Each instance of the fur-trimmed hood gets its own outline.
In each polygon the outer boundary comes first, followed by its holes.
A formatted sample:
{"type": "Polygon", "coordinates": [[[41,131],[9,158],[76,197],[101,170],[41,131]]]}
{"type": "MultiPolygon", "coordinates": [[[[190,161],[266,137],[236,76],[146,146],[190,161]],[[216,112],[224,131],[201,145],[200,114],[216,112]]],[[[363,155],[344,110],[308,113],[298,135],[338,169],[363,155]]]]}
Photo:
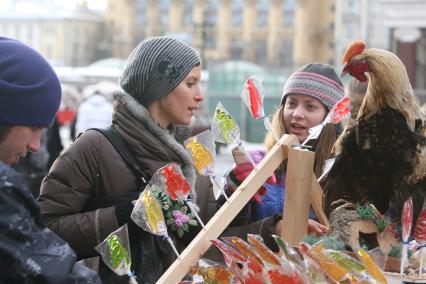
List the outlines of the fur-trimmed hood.
{"type": "MultiPolygon", "coordinates": [[[[150,113],[145,107],[138,102],[130,95],[124,92],[119,92],[114,94],[115,99],[113,117],[113,124],[115,124],[122,128],[133,128],[127,130],[126,133],[136,138],[141,133],[137,126],[139,124],[143,125],[143,131],[148,131],[154,138],[163,144],[157,147],[165,146],[170,155],[175,155],[180,161],[183,174],[191,185],[192,190],[191,195],[195,204],[196,200],[196,193],[194,188],[196,176],[191,157],[183,146],[183,141],[191,136],[192,126],[172,125],[170,131],[159,126],[150,113]],[[129,122],[126,127],[126,122],[129,122]]],[[[173,161],[175,159],[171,158],[169,159],[173,161]]]]}

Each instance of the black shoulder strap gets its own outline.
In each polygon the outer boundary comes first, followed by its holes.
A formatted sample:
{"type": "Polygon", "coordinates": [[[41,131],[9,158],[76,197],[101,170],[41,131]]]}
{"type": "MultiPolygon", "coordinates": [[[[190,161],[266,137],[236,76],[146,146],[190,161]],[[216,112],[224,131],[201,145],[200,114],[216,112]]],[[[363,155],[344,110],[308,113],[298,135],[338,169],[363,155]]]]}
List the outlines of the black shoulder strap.
{"type": "Polygon", "coordinates": [[[142,182],[147,185],[147,179],[137,162],[133,156],[130,152],[125,142],[122,138],[114,128],[111,126],[105,129],[97,128],[91,128],[87,130],[95,130],[102,133],[109,141],[115,148],[120,154],[126,162],[132,171],[138,178],[142,182]]]}

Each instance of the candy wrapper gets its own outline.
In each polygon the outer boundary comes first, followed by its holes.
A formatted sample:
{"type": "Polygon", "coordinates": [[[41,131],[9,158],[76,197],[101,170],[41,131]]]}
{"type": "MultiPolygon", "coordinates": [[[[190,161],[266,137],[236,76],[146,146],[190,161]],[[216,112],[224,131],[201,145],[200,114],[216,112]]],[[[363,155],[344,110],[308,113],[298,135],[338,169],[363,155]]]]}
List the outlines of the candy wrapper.
{"type": "Polygon", "coordinates": [[[225,198],[228,199],[227,195],[223,192],[223,185],[217,179],[214,173],[216,154],[214,142],[214,138],[211,130],[207,130],[186,140],[184,144],[191,157],[193,161],[194,166],[200,175],[209,176],[212,182],[213,186],[213,190],[215,198],[218,199],[221,193],[222,193],[225,198]]]}
{"type": "Polygon", "coordinates": [[[413,219],[413,202],[411,197],[405,201],[403,208],[401,218],[402,234],[402,238],[403,248],[400,269],[400,274],[402,275],[404,271],[408,258],[408,250],[407,252],[408,241],[409,237],[410,237],[413,219]]]}
{"type": "Polygon", "coordinates": [[[223,106],[219,101],[214,113],[212,127],[212,131],[216,141],[221,143],[228,144],[237,143],[240,139],[240,130],[238,125],[229,113],[223,106]]]}
{"type": "Polygon", "coordinates": [[[420,260],[419,275],[423,273],[423,269],[424,255],[426,243],[426,200],[425,200],[420,214],[417,220],[415,229],[414,234],[414,239],[421,245],[420,252],[420,260]]]}
{"type": "Polygon", "coordinates": [[[212,126],[212,130],[214,137],[217,142],[228,144],[235,144],[241,147],[241,148],[246,154],[254,168],[256,169],[256,165],[249,155],[247,151],[240,140],[240,130],[237,124],[230,114],[226,110],[220,102],[219,102],[215,110],[212,126]]]}
{"type": "Polygon", "coordinates": [[[127,224],[126,224],[110,234],[105,240],[95,247],[95,249],[101,256],[104,263],[115,273],[120,276],[127,275],[131,278],[129,282],[130,284],[137,283],[134,276],[131,272],[131,258],[127,224]]]}
{"type": "Polygon", "coordinates": [[[304,145],[309,141],[313,139],[317,139],[320,135],[325,125],[329,123],[337,124],[339,123],[350,115],[350,101],[349,97],[344,97],[344,98],[336,103],[330,111],[322,123],[316,126],[309,129],[309,134],[307,138],[303,141],[302,145],[304,145]]]}
{"type": "Polygon", "coordinates": [[[131,219],[140,227],[144,230],[152,234],[164,237],[168,242],[177,256],[179,257],[179,254],[171,239],[168,234],[167,228],[163,212],[160,203],[154,195],[153,191],[156,186],[149,184],[142,193],[137,200],[133,210],[131,214],[131,219]]]}
{"type": "Polygon", "coordinates": [[[303,261],[301,257],[293,247],[280,237],[276,235],[272,235],[272,236],[274,240],[283,252],[283,256],[288,260],[292,262],[300,268],[303,269],[303,261]]]}
{"type": "Polygon", "coordinates": [[[278,141],[279,137],[272,127],[272,125],[268,116],[265,116],[264,105],[263,103],[265,95],[265,89],[262,83],[262,79],[256,76],[251,76],[246,80],[241,96],[242,99],[248,108],[253,118],[257,120],[262,119],[264,123],[265,128],[272,133],[276,141],[278,141]]]}
{"type": "Polygon", "coordinates": [[[378,283],[382,283],[386,284],[388,283],[386,278],[381,271],[377,265],[368,253],[361,249],[360,248],[357,252],[358,257],[360,258],[367,271],[378,283]]]}
{"type": "Polygon", "coordinates": [[[191,268],[191,273],[194,279],[198,279],[203,281],[200,283],[215,284],[230,284],[235,283],[235,277],[233,273],[227,268],[217,263],[212,262],[207,260],[201,260],[191,268]]]}

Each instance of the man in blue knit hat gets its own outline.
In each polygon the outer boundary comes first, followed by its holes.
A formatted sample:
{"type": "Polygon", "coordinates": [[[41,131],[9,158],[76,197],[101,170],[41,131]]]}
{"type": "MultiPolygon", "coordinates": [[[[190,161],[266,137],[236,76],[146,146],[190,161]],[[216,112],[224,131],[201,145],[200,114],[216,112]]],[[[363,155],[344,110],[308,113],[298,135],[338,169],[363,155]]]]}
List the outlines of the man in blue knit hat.
{"type": "Polygon", "coordinates": [[[75,265],[76,256],[68,244],[43,225],[38,205],[22,179],[9,165],[16,163],[29,152],[39,151],[41,131],[52,123],[61,101],[61,88],[60,83],[52,68],[42,56],[31,48],[18,41],[8,38],[0,37],[0,213],[0,283],[101,283],[96,273],[81,265],[75,265]]]}

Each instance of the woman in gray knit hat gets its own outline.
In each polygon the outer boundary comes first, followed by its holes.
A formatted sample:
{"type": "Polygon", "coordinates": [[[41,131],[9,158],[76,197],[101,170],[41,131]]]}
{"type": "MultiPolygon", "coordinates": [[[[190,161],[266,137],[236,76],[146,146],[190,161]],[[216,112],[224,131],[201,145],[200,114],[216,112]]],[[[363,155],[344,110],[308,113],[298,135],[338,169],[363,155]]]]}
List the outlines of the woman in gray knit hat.
{"type": "MultiPolygon", "coordinates": [[[[192,186],[191,198],[200,208],[199,215],[205,224],[216,210],[216,202],[213,196],[210,180],[206,177],[196,176],[191,158],[183,146],[183,141],[189,137],[191,130],[189,126],[195,110],[203,99],[200,83],[201,72],[200,65],[200,58],[196,51],[184,42],[170,37],[157,37],[142,41],[131,53],[119,82],[124,92],[116,94],[115,99],[112,128],[122,138],[147,181],[160,168],[172,162],[180,165],[184,175],[192,186]]],[[[155,283],[176,258],[169,244],[162,238],[138,229],[130,218],[133,207],[131,201],[136,198],[145,185],[134,173],[109,141],[99,131],[87,130],[54,163],[48,175],[43,182],[39,199],[42,215],[49,227],[70,243],[80,258],[88,258],[98,256],[93,248],[119,227],[127,223],[129,228],[132,262],[132,269],[135,273],[139,283],[155,283]]],[[[176,226],[168,226],[169,232],[180,252],[193,239],[200,228],[193,216],[186,214],[189,218],[185,227],[186,232],[182,235],[176,232],[176,226]]],[[[230,235],[244,235],[248,233],[255,233],[270,237],[273,232],[275,222],[272,218],[234,229],[230,235]]],[[[126,277],[118,277],[101,264],[98,269],[104,283],[128,283],[126,277]]]]}
{"type": "MultiPolygon", "coordinates": [[[[320,124],[325,118],[331,108],[344,97],[344,90],[342,82],[332,67],[326,64],[312,63],[300,68],[289,77],[284,86],[281,103],[273,116],[272,123],[273,131],[280,136],[286,133],[295,135],[301,144],[308,136],[308,129],[320,124]]],[[[268,179],[269,183],[265,183],[259,192],[259,197],[257,201],[250,204],[251,208],[249,216],[249,221],[257,220],[283,213],[286,170],[286,161],[275,171],[275,177],[268,179]]],[[[337,138],[339,127],[329,123],[323,130],[319,138],[308,142],[315,152],[314,165],[314,172],[317,177],[321,176],[325,160],[330,158],[332,147],[337,138]]],[[[249,162],[244,164],[236,165],[228,175],[228,190],[232,191],[246,178],[253,168],[249,162]]],[[[274,136],[270,130],[265,136],[265,148],[250,152],[254,162],[259,162],[276,143],[274,136]]],[[[326,227],[313,220],[308,221],[308,233],[323,234],[328,231],[326,227]]],[[[281,222],[277,222],[277,233],[281,232],[280,227],[281,222]]],[[[310,214],[311,219],[316,217],[310,214]]]]}

